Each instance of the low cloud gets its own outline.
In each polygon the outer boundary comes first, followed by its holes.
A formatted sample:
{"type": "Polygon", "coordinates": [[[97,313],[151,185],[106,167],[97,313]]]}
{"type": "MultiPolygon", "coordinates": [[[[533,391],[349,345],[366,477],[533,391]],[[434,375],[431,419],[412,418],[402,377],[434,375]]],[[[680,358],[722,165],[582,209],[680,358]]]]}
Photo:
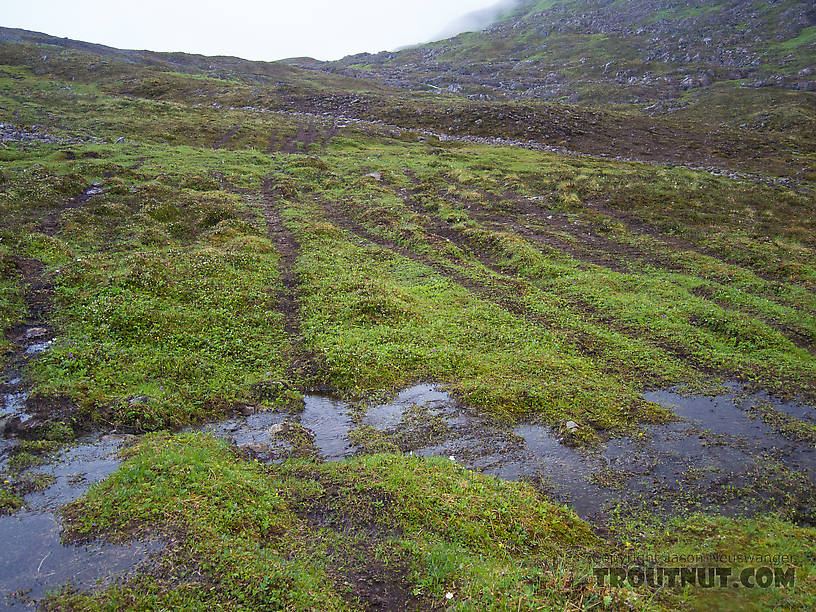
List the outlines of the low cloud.
{"type": "Polygon", "coordinates": [[[530,0],[502,0],[493,6],[470,13],[454,21],[435,37],[430,39],[434,41],[452,37],[464,32],[479,31],[491,25],[504,16],[516,9],[530,2],[530,0]]]}

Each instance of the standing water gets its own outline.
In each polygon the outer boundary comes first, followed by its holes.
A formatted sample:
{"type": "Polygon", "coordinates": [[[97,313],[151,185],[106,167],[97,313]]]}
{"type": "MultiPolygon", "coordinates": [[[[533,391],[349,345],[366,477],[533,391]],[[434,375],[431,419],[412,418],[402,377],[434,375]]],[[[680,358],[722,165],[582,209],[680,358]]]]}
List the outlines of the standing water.
{"type": "Polygon", "coordinates": [[[30,478],[49,485],[23,496],[25,506],[17,512],[0,516],[0,540],[3,550],[0,560],[0,607],[7,609],[32,609],[47,592],[68,585],[81,589],[108,582],[113,578],[137,567],[147,559],[150,553],[161,548],[161,542],[135,542],[129,545],[114,545],[98,542],[81,545],[64,545],[61,536],[62,528],[58,515],[59,507],[80,497],[94,484],[110,475],[122,462],[117,455],[123,443],[123,437],[113,436],[85,440],[62,451],[47,464],[26,470],[13,476],[8,471],[10,455],[18,441],[4,434],[8,422],[24,424],[34,418],[25,411],[28,394],[20,371],[27,361],[50,348],[51,340],[42,340],[44,328],[32,328],[20,338],[17,361],[4,375],[5,382],[0,385],[0,439],[0,473],[5,473],[4,479],[30,478]]]}

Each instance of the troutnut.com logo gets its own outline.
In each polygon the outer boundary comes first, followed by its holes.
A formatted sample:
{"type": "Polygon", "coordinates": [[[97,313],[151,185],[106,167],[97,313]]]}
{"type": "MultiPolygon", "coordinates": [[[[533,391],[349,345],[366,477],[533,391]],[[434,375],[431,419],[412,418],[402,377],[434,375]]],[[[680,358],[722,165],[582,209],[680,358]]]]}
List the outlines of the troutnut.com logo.
{"type": "Polygon", "coordinates": [[[776,567],[760,566],[737,569],[729,567],[611,567],[594,568],[594,573],[600,586],[640,588],[645,586],[650,588],[695,586],[703,588],[792,588],[795,584],[795,567],[776,567]]]}
{"type": "Polygon", "coordinates": [[[717,553],[663,554],[657,553],[645,554],[634,551],[595,555],[594,573],[600,586],[639,588],[666,588],[692,586],[703,588],[745,588],[749,589],[794,588],[796,579],[796,567],[801,565],[798,555],[787,554],[717,553]]]}

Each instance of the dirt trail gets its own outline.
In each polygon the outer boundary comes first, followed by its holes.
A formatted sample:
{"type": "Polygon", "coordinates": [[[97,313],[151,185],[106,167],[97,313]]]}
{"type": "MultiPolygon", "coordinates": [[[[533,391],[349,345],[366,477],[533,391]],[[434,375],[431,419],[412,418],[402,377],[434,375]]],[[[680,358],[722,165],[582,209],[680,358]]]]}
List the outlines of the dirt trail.
{"type": "Polygon", "coordinates": [[[64,202],[44,218],[40,225],[40,232],[49,236],[53,236],[57,234],[61,227],[60,219],[63,213],[67,210],[77,208],[85,204],[94,196],[101,195],[103,191],[99,183],[95,183],[81,193],[64,202]]]}
{"type": "Polygon", "coordinates": [[[263,213],[269,236],[272,240],[280,257],[279,267],[281,278],[281,288],[276,295],[278,308],[284,317],[284,327],[287,333],[295,340],[300,337],[299,312],[297,298],[298,280],[294,270],[299,246],[291,232],[285,228],[277,203],[278,199],[275,184],[271,178],[267,178],[262,184],[263,204],[263,213]]]}
{"type": "MultiPolygon", "coordinates": [[[[584,224],[569,221],[567,214],[543,209],[534,199],[526,198],[510,192],[503,193],[501,197],[486,192],[479,191],[491,204],[507,206],[507,210],[497,211],[476,202],[469,201],[464,205],[479,221],[493,224],[500,228],[509,226],[526,238],[565,251],[577,259],[624,273],[630,271],[625,262],[636,262],[641,265],[649,265],[671,272],[686,272],[683,268],[657,250],[649,250],[600,235],[584,224]],[[569,235],[576,243],[572,243],[552,233],[561,232],[569,235]]],[[[633,220],[629,216],[610,209],[595,202],[589,201],[584,205],[619,222],[633,235],[646,235],[660,242],[662,246],[675,252],[693,252],[730,265],[738,265],[729,262],[716,253],[702,249],[687,240],[661,232],[651,225],[633,220]]],[[[769,275],[766,280],[779,281],[769,275]]],[[[761,272],[751,271],[761,277],[761,272]]]]}
{"type": "Polygon", "coordinates": [[[275,300],[278,311],[282,314],[284,330],[290,339],[290,352],[287,371],[289,381],[305,391],[326,391],[324,368],[319,356],[312,352],[305,344],[300,323],[300,312],[298,296],[300,283],[295,269],[300,246],[292,232],[286,228],[280,212],[279,198],[274,179],[270,176],[262,182],[262,212],[267,225],[268,235],[273,242],[279,255],[280,288],[276,291],[275,300]]]}
{"type": "Polygon", "coordinates": [[[796,327],[786,322],[774,320],[755,310],[748,308],[741,308],[716,297],[714,288],[702,285],[689,291],[698,298],[708,301],[727,311],[742,314],[747,314],[761,321],[784,336],[796,346],[816,355],[816,341],[806,329],[796,327]]]}
{"type": "MultiPolygon", "coordinates": [[[[602,251],[590,253],[551,233],[532,228],[530,224],[518,220],[511,215],[523,214],[518,206],[522,200],[513,199],[508,202],[514,205],[514,211],[496,211],[476,202],[470,201],[463,201],[452,196],[445,196],[453,205],[466,211],[470,217],[495,231],[506,232],[509,228],[530,241],[543,246],[567,253],[580,261],[607,268],[622,273],[628,272],[628,268],[617,259],[602,251]]],[[[436,232],[457,243],[460,247],[470,249],[468,245],[462,243],[462,236],[441,219],[426,211],[413,199],[420,192],[401,189],[398,194],[403,200],[407,207],[417,214],[430,220],[436,232]]],[[[554,215],[548,215],[543,222],[557,226],[557,229],[573,235],[577,234],[575,227],[567,221],[554,215]]],[[[483,264],[500,273],[507,274],[505,270],[500,270],[493,261],[480,253],[474,252],[483,264]]],[[[482,192],[485,197],[498,205],[498,200],[489,194],[482,192]]],[[[408,177],[416,183],[416,179],[409,172],[408,177]]]]}
{"type": "Polygon", "coordinates": [[[221,149],[227,147],[235,135],[241,127],[242,123],[236,124],[215,143],[213,147],[215,149],[221,149]]]}
{"type": "Polygon", "coordinates": [[[547,324],[545,320],[525,311],[520,305],[505,298],[523,291],[524,287],[520,282],[497,280],[504,288],[497,287],[492,289],[452,270],[429,258],[425,257],[371,232],[350,218],[347,213],[340,208],[324,201],[321,204],[332,223],[345,230],[368,242],[430,268],[454,283],[516,314],[529,316],[535,322],[542,324],[547,324]]]}

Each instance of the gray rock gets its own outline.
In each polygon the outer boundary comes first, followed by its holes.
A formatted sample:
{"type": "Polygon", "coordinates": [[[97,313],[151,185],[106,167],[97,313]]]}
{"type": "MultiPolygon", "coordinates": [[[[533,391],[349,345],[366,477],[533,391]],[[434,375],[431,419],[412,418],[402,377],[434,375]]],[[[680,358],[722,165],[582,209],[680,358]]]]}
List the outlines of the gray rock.
{"type": "Polygon", "coordinates": [[[566,429],[569,433],[573,433],[579,429],[579,425],[575,422],[571,420],[570,420],[565,423],[565,427],[566,429]]]}
{"type": "Polygon", "coordinates": [[[153,398],[149,396],[145,395],[138,395],[131,397],[128,401],[129,406],[134,406],[143,404],[147,404],[151,402],[153,398]]]}
{"type": "Polygon", "coordinates": [[[36,339],[44,337],[48,334],[48,329],[43,327],[32,327],[27,330],[25,337],[27,339],[36,339]]]}
{"type": "Polygon", "coordinates": [[[106,434],[101,437],[99,441],[106,442],[114,442],[118,441],[127,442],[134,440],[136,436],[129,434],[106,434]]]}
{"type": "Polygon", "coordinates": [[[270,446],[266,444],[260,443],[247,443],[236,446],[239,452],[245,455],[253,456],[262,455],[270,451],[270,446]]]}
{"type": "Polygon", "coordinates": [[[268,429],[269,436],[274,436],[283,433],[289,429],[289,423],[285,422],[273,425],[268,429]]]}

